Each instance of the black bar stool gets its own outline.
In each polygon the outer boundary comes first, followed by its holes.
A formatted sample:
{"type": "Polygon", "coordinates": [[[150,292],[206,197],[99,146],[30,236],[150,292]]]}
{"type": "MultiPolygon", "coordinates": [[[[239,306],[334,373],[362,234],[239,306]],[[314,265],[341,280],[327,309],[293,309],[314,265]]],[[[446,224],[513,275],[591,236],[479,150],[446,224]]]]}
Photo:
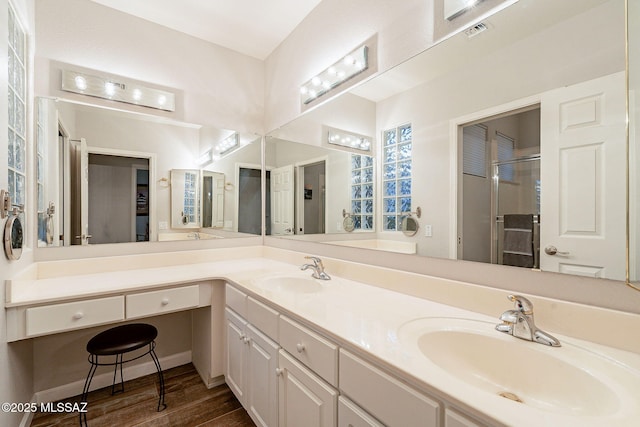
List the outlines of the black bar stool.
{"type": "MultiPolygon", "coordinates": [[[[122,369],[123,364],[140,358],[150,353],[157,369],[160,385],[160,393],[158,403],[158,413],[167,407],[164,401],[165,391],[165,385],[161,367],[155,351],[155,339],[158,333],[156,328],[148,324],[137,323],[113,327],[98,334],[91,338],[87,344],[86,348],[89,353],[88,359],[91,365],[83,390],[81,401],[86,403],[92,379],[98,366],[115,366],[112,387],[112,395],[124,391],[124,383],[122,369]],[[123,354],[140,349],[148,345],[147,351],[131,359],[123,360],[123,354]],[[121,385],[119,391],[115,389],[118,366],[120,367],[120,379],[121,385]],[[107,357],[115,355],[115,362],[101,361],[99,357],[107,357]]],[[[80,425],[87,425],[86,412],[80,414],[80,425]]]]}

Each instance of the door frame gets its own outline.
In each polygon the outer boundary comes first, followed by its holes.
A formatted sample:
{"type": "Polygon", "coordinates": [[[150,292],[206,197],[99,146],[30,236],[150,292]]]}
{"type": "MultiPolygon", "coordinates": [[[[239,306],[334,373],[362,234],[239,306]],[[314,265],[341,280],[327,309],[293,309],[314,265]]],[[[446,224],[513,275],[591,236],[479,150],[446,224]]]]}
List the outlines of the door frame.
{"type": "Polygon", "coordinates": [[[124,157],[146,160],[148,161],[149,169],[149,222],[150,226],[149,233],[149,241],[157,241],[158,235],[158,231],[156,217],[156,207],[157,203],[156,190],[156,168],[157,154],[153,153],[98,147],[88,146],[87,148],[88,154],[94,154],[124,157]]]}
{"type": "Polygon", "coordinates": [[[476,111],[472,113],[454,118],[449,120],[450,148],[450,204],[449,209],[451,217],[456,219],[450,222],[449,231],[449,258],[457,260],[462,247],[462,242],[459,238],[462,227],[462,217],[459,208],[463,206],[462,197],[462,147],[463,137],[462,130],[463,126],[481,122],[489,118],[497,118],[502,115],[512,115],[520,110],[525,111],[541,102],[542,93],[476,111]]]}
{"type": "MultiPolygon", "coordinates": [[[[234,168],[235,177],[234,177],[236,185],[235,186],[235,209],[233,221],[233,231],[238,233],[239,223],[239,214],[240,206],[239,195],[240,190],[239,186],[240,174],[240,169],[262,170],[262,164],[236,162],[234,168]]],[[[261,172],[261,181],[264,180],[261,172]]],[[[261,201],[261,205],[263,205],[265,201],[261,201]]],[[[264,215],[261,214],[262,219],[264,215]]],[[[264,224],[263,226],[260,228],[264,228],[264,224]]],[[[264,230],[261,232],[264,233],[264,230]]],[[[263,193],[261,190],[261,194],[263,193]]]]}
{"type": "MultiPolygon", "coordinates": [[[[304,168],[308,166],[312,166],[320,164],[324,164],[325,172],[325,201],[327,198],[327,175],[326,173],[328,161],[328,155],[326,155],[294,163],[295,182],[294,193],[295,193],[294,202],[295,230],[294,234],[305,234],[304,231],[304,168]],[[301,227],[303,231],[299,231],[301,227]]],[[[326,210],[326,204],[325,202],[323,215],[324,219],[324,227],[325,233],[328,228],[328,216],[326,210]]]]}

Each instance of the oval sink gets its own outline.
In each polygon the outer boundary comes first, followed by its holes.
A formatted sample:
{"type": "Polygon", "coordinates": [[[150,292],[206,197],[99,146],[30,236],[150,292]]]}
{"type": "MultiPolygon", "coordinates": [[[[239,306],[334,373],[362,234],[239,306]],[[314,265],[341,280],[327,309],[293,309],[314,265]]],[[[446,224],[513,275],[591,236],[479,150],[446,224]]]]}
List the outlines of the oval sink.
{"type": "Polygon", "coordinates": [[[638,373],[588,350],[563,341],[561,347],[550,347],[513,337],[494,330],[495,323],[464,319],[442,318],[424,318],[407,323],[400,328],[398,335],[402,344],[416,347],[431,365],[469,386],[495,396],[545,411],[583,416],[603,416],[614,413],[620,409],[622,396],[640,389],[640,378],[638,373]]]}
{"type": "Polygon", "coordinates": [[[301,293],[314,293],[322,290],[322,286],[315,279],[308,277],[284,276],[278,276],[259,280],[253,283],[257,286],[262,289],[269,291],[278,292],[301,293]]]}

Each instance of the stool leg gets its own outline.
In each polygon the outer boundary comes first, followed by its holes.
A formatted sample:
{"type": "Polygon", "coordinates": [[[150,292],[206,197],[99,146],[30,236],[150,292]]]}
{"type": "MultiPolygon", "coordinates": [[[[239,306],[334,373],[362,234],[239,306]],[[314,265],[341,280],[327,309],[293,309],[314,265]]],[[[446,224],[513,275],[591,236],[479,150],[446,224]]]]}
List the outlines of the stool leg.
{"type": "Polygon", "coordinates": [[[116,394],[117,393],[124,392],[123,369],[122,367],[123,363],[123,354],[117,354],[116,357],[115,365],[114,370],[114,376],[112,384],[112,395],[116,394]],[[117,379],[118,365],[120,368],[120,375],[121,379],[120,381],[121,385],[120,390],[116,391],[115,389],[116,377],[117,379]]]}
{"type": "Polygon", "coordinates": [[[160,365],[159,360],[154,350],[155,342],[150,345],[150,354],[155,364],[158,371],[159,380],[160,384],[160,394],[158,404],[158,412],[164,410],[167,406],[165,403],[165,385],[162,370],[160,365]]]}
{"type": "MultiPolygon", "coordinates": [[[[91,355],[90,360],[89,359],[91,366],[84,385],[83,390],[81,397],[81,402],[87,402],[90,385],[93,377],[97,368],[97,356],[95,357],[95,361],[93,355],[91,355]]],[[[87,426],[86,412],[79,412],[79,418],[80,426],[87,426]]]]}

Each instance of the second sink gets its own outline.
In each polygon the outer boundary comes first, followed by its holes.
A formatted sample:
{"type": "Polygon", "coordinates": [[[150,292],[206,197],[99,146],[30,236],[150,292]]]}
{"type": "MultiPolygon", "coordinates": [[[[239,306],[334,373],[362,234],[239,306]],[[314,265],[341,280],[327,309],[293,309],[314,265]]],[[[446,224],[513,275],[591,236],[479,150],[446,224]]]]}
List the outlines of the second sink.
{"type": "Polygon", "coordinates": [[[475,320],[452,318],[424,318],[408,322],[397,331],[401,343],[418,351],[433,368],[483,392],[540,410],[563,414],[586,416],[608,416],[621,410],[628,395],[640,390],[640,374],[607,358],[575,345],[551,348],[495,332],[493,323],[475,320]]]}

